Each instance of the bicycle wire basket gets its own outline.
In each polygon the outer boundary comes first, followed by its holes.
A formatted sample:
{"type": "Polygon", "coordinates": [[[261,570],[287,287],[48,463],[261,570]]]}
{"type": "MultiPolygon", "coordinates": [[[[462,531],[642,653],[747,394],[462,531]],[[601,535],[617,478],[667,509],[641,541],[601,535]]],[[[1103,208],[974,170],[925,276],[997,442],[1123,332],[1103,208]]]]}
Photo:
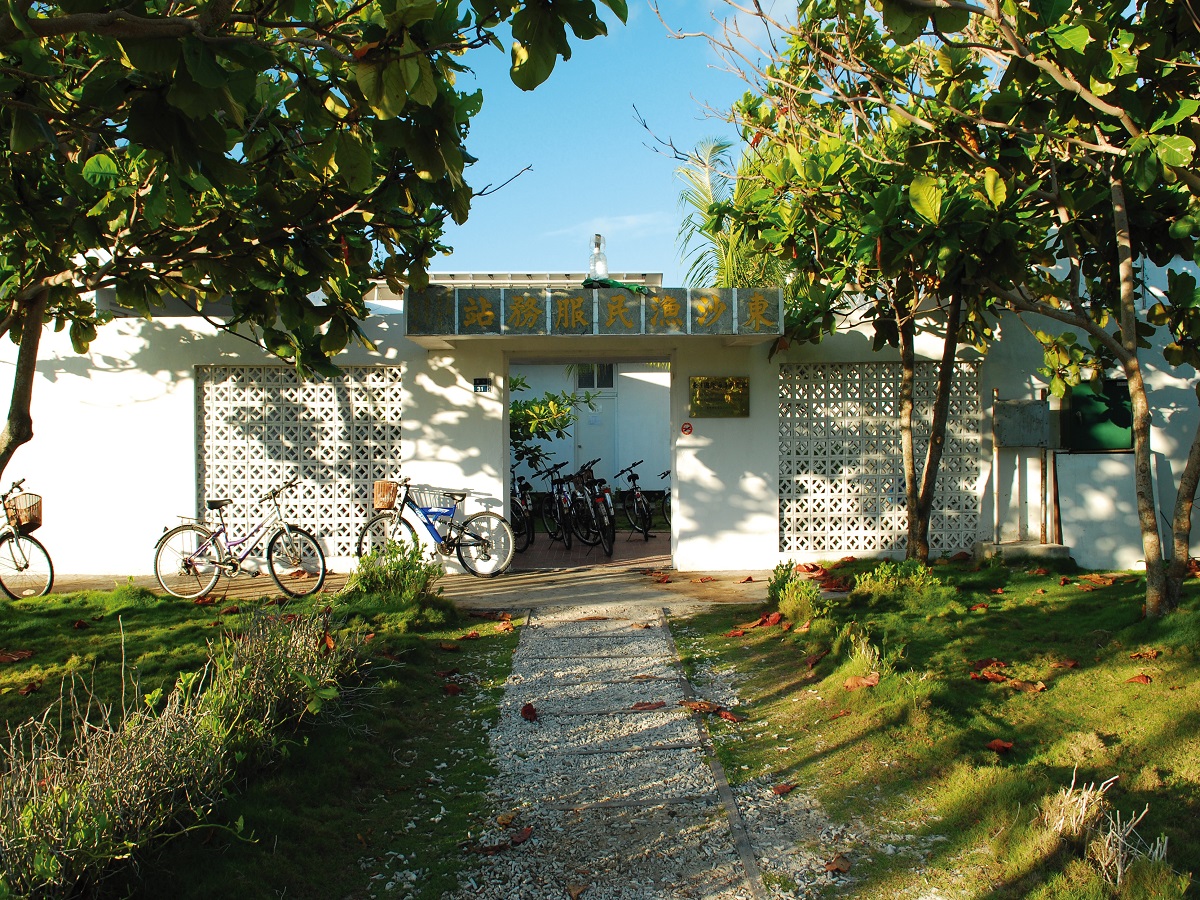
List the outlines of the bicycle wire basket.
{"type": "Polygon", "coordinates": [[[397,500],[400,484],[394,481],[380,480],[373,482],[373,498],[372,503],[375,510],[394,509],[397,500]]]}
{"type": "Polygon", "coordinates": [[[434,519],[448,516],[450,510],[456,506],[456,501],[444,491],[439,488],[423,487],[410,488],[412,500],[417,506],[423,509],[430,509],[442,511],[441,516],[437,513],[431,514],[434,519]]]}
{"type": "Polygon", "coordinates": [[[31,493],[22,493],[6,500],[4,504],[8,523],[19,532],[26,535],[39,528],[42,523],[42,496],[31,493]]]}

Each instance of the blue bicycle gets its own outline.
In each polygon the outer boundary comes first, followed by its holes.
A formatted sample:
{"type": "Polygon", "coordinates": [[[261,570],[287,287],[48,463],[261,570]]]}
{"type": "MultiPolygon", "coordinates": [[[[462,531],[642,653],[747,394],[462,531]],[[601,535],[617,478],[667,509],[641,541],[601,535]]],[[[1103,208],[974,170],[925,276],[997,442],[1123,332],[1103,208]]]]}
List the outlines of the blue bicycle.
{"type": "Polygon", "coordinates": [[[424,526],[438,552],[445,555],[455,552],[459,561],[466,570],[477,577],[495,577],[508,569],[514,556],[515,540],[512,528],[504,517],[492,512],[479,512],[460,521],[456,515],[467,493],[435,490],[433,496],[450,502],[422,506],[414,499],[410,479],[406,478],[399,482],[375,482],[373,503],[376,513],[368,519],[359,533],[356,550],[358,556],[380,551],[395,543],[419,544],[415,525],[403,516],[407,509],[412,520],[424,526]]]}

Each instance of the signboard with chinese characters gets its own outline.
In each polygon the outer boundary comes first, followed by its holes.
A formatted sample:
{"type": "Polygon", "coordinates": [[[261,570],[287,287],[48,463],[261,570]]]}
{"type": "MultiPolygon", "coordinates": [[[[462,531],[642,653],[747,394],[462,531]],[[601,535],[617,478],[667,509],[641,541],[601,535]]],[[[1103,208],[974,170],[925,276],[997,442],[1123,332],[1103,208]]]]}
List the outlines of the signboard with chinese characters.
{"type": "Polygon", "coordinates": [[[584,335],[674,335],[719,336],[767,340],[782,333],[783,307],[781,288],[698,289],[653,287],[646,294],[617,288],[593,289],[494,288],[458,288],[431,286],[421,291],[410,291],[407,298],[408,334],[413,337],[489,337],[531,335],[565,336],[584,335]]]}
{"type": "Polygon", "coordinates": [[[749,377],[705,376],[697,376],[689,378],[689,417],[694,418],[735,417],[748,417],[750,413],[749,377]]]}

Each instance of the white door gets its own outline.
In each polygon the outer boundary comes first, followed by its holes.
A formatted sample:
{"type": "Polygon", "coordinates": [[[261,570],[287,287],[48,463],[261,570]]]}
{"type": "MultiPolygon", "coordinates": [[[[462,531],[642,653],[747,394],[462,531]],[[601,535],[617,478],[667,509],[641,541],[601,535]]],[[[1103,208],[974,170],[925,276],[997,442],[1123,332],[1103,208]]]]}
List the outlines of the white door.
{"type": "Polygon", "coordinates": [[[611,480],[613,474],[618,468],[616,456],[616,430],[618,400],[615,392],[604,391],[594,402],[595,409],[589,409],[585,406],[580,408],[578,421],[575,426],[575,466],[596,458],[600,459],[594,470],[596,477],[611,480]]]}

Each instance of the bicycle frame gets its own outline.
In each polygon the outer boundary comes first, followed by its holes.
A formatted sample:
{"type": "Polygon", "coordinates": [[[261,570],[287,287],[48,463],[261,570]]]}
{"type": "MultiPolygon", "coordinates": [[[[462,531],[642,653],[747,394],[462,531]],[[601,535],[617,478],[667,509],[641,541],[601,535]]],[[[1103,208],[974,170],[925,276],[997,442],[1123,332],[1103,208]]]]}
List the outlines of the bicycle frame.
{"type": "MultiPolygon", "coordinates": [[[[442,552],[453,548],[457,538],[455,532],[457,524],[455,520],[459,504],[457,500],[449,506],[439,505],[425,507],[419,506],[412,497],[411,485],[406,482],[403,486],[403,499],[397,503],[398,516],[402,517],[405,509],[411,510],[418,523],[424,527],[432,540],[442,552]],[[447,531],[444,536],[436,525],[442,521],[447,523],[447,531]]],[[[461,532],[461,525],[457,530],[461,532]]]]}
{"type": "Polygon", "coordinates": [[[222,565],[236,572],[250,555],[259,542],[260,537],[265,537],[273,526],[280,525],[287,530],[277,496],[271,498],[272,509],[246,534],[238,538],[232,536],[224,519],[223,508],[216,509],[219,522],[215,527],[206,525],[211,530],[211,538],[195,550],[194,556],[199,556],[211,546],[215,547],[220,555],[222,565]]]}

